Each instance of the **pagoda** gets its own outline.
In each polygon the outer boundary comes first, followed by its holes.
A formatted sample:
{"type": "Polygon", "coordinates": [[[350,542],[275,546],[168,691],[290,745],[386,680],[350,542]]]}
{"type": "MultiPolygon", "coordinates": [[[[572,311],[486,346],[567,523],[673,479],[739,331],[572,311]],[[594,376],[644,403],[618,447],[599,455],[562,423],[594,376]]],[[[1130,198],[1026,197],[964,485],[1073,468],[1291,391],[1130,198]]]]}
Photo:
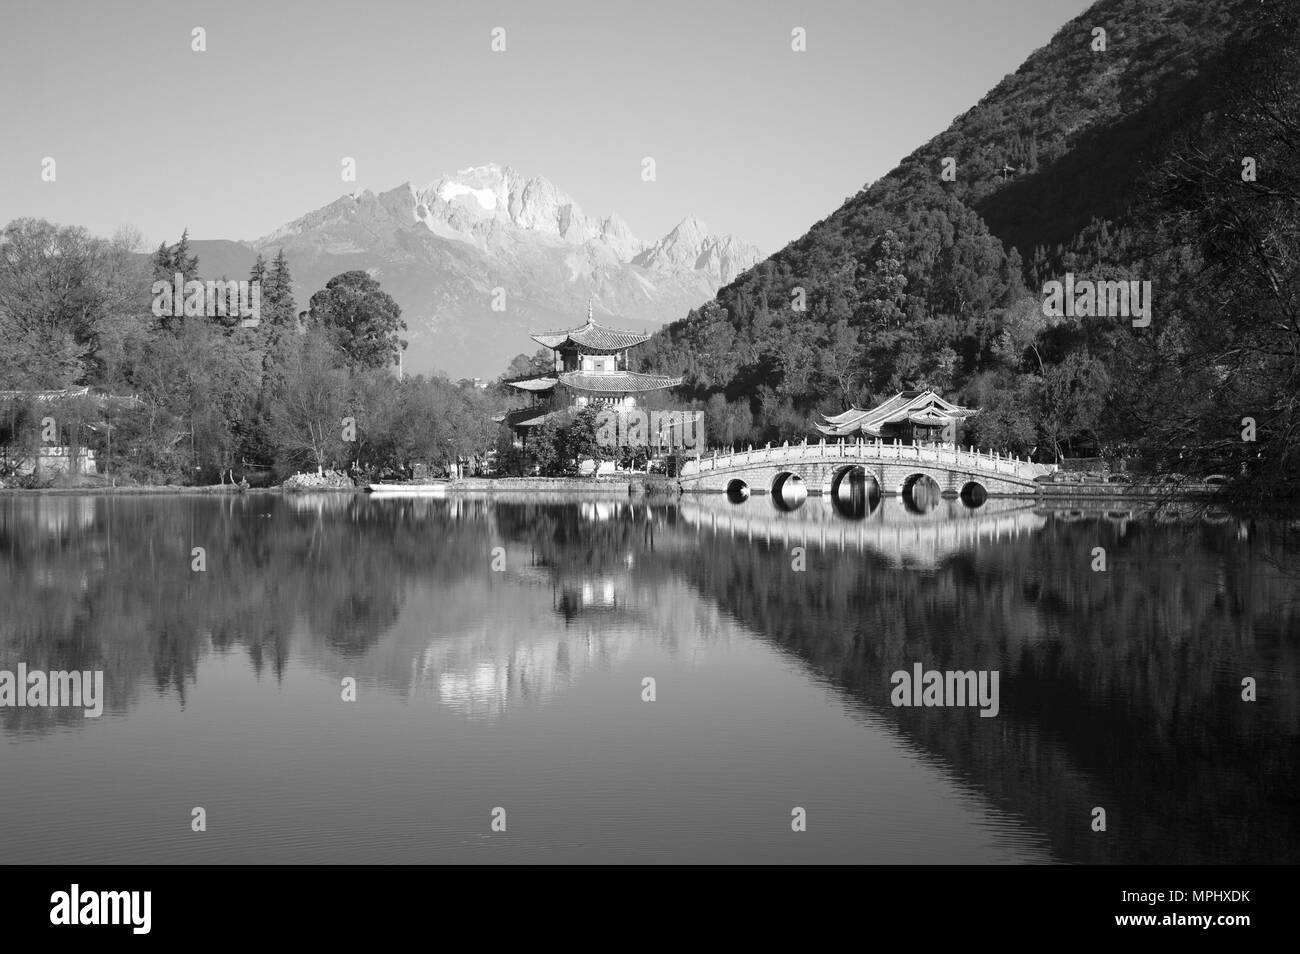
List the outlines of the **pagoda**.
{"type": "Polygon", "coordinates": [[[572,407],[597,406],[624,409],[635,408],[641,395],[680,386],[682,378],[631,371],[628,367],[628,351],[650,339],[648,333],[614,329],[595,323],[589,304],[586,323],[571,329],[533,334],[531,338],[555,354],[552,372],[503,383],[531,395],[530,406],[510,412],[503,420],[519,438],[526,441],[528,432],[572,407]]]}
{"type": "Polygon", "coordinates": [[[959,422],[977,414],[978,410],[955,405],[929,390],[902,391],[871,409],[854,408],[837,415],[823,416],[824,423],[815,424],[816,430],[828,437],[852,437],[910,442],[938,441],[956,443],[956,427],[959,422]]]}

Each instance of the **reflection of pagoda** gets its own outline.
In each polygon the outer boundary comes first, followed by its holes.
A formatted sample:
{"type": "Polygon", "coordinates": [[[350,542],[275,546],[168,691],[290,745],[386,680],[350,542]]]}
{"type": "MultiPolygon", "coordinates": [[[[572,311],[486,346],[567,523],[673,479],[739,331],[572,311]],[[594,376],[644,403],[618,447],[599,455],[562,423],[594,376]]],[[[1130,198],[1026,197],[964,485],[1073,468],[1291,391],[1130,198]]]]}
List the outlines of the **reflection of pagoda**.
{"type": "Polygon", "coordinates": [[[585,576],[578,579],[560,580],[558,593],[554,598],[554,608],[569,624],[581,616],[592,616],[597,614],[626,615],[628,611],[622,600],[620,590],[624,587],[616,585],[614,576],[585,576]]]}
{"type": "Polygon", "coordinates": [[[596,405],[626,408],[636,407],[639,395],[679,386],[683,379],[628,370],[627,354],[630,349],[647,341],[650,334],[609,328],[594,322],[589,304],[586,324],[575,328],[532,335],[533,340],[554,352],[553,372],[505,383],[532,396],[532,405],[510,412],[503,420],[520,437],[526,439],[527,433],[568,408],[596,405]]]}

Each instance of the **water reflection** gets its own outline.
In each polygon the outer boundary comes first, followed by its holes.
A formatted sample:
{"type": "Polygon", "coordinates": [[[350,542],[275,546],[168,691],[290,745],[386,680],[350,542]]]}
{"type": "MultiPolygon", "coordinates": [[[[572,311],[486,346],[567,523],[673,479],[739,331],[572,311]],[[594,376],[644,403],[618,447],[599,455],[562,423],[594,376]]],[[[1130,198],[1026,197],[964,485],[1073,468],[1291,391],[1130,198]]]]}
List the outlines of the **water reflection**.
{"type": "MultiPolygon", "coordinates": [[[[205,686],[228,683],[240,709],[269,705],[284,692],[308,692],[319,706],[299,745],[325,744],[341,679],[356,678],[378,738],[398,730],[382,699],[445,715],[437,737],[469,754],[483,739],[455,726],[536,726],[543,752],[515,748],[513,758],[563,763],[588,747],[643,738],[654,718],[678,719],[653,748],[697,787],[711,778],[708,757],[688,771],[672,752],[710,738],[748,740],[746,759],[792,777],[861,771],[900,786],[898,804],[970,802],[972,816],[925,816],[951,840],[971,836],[968,858],[1023,857],[1038,843],[1051,859],[1082,862],[1295,862],[1300,856],[1295,795],[1300,718],[1297,694],[1300,574],[1294,527],[1183,508],[1044,508],[993,498],[980,505],[913,492],[911,503],[873,493],[874,482],[850,475],[830,496],[805,497],[793,511],[716,495],[673,502],[469,497],[375,501],[361,497],[0,498],[0,668],[104,669],[107,715],[134,725],[107,751],[128,762],[151,725],[173,735],[179,716],[159,703],[200,704],[205,686]],[[1001,714],[987,721],[961,710],[893,708],[890,674],[918,662],[937,669],[990,669],[1002,672],[1001,714]],[[675,702],[669,707],[639,709],[642,677],[668,673],[675,702]],[[744,735],[755,724],[817,727],[795,741],[744,735]],[[1087,826],[1090,808],[1106,804],[1116,836],[1097,839],[1087,826]],[[878,737],[892,747],[862,766],[855,746],[878,737]],[[818,721],[829,706],[856,719],[853,733],[818,721]],[[1258,680],[1258,703],[1240,701],[1242,676],[1258,680]],[[193,546],[207,548],[207,571],[191,569],[193,546]],[[1108,551],[1107,573],[1091,569],[1096,546],[1108,551]],[[248,677],[223,669],[234,658],[247,661],[248,677]],[[806,570],[791,567],[795,546],[805,548],[806,570]],[[994,828],[1000,849],[978,847],[994,828]],[[780,707],[806,699],[797,717],[780,707]]],[[[0,711],[5,802],[31,802],[0,827],[52,823],[24,785],[52,770],[42,748],[71,733],[108,738],[78,711],[7,707],[0,711]]],[[[427,745],[417,727],[405,727],[390,747],[427,745]]],[[[269,720],[261,744],[273,744],[290,714],[269,720]]],[[[937,835],[903,860],[953,847],[937,835]]],[[[353,758],[378,744],[353,727],[353,758]]],[[[595,765],[583,785],[613,784],[595,765]]],[[[315,787],[291,792],[301,802],[322,797],[315,787]]],[[[865,782],[821,780],[848,793],[865,782]]]]}
{"type": "Polygon", "coordinates": [[[1001,498],[975,512],[956,499],[938,499],[922,514],[895,500],[875,500],[874,509],[859,516],[843,516],[843,501],[834,497],[812,497],[806,506],[791,514],[752,506],[736,507],[722,504],[717,497],[701,496],[682,500],[678,508],[680,519],[740,541],[760,541],[785,547],[826,547],[845,551],[872,552],[892,567],[935,569],[958,553],[992,546],[1037,532],[1046,524],[1046,517],[1024,500],[1001,498]]]}
{"type": "Polygon", "coordinates": [[[835,512],[849,520],[860,520],[871,514],[881,503],[881,489],[876,479],[860,466],[853,466],[842,470],[833,477],[830,489],[830,499],[835,512]]]}
{"type": "Polygon", "coordinates": [[[774,508],[780,512],[791,512],[799,509],[808,499],[808,489],[802,477],[796,474],[788,473],[782,473],[777,476],[772,485],[771,500],[774,508]]]}
{"type": "Polygon", "coordinates": [[[740,479],[732,479],[728,483],[725,494],[728,501],[734,504],[739,504],[743,503],[749,499],[751,495],[751,489],[745,481],[740,479]]]}
{"type": "Polygon", "coordinates": [[[914,513],[927,513],[939,506],[941,499],[941,491],[937,482],[927,475],[918,475],[904,485],[902,496],[903,501],[907,509],[914,513]]]}
{"type": "Polygon", "coordinates": [[[985,488],[980,484],[973,481],[967,483],[961,490],[959,495],[962,502],[967,506],[973,509],[984,505],[988,499],[988,494],[985,488]]]}

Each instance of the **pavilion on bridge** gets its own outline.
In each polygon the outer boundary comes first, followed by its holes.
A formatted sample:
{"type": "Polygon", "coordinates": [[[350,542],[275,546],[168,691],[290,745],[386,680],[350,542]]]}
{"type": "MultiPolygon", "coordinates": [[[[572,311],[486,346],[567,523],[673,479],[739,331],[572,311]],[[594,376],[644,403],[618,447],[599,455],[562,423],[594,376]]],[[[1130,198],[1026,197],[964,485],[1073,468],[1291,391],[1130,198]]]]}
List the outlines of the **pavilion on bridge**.
{"type": "Polygon", "coordinates": [[[947,401],[931,390],[902,391],[871,409],[854,408],[837,415],[823,416],[824,423],[815,423],[816,430],[825,437],[879,439],[889,441],[959,443],[959,423],[978,413],[978,409],[965,408],[947,401]]]}

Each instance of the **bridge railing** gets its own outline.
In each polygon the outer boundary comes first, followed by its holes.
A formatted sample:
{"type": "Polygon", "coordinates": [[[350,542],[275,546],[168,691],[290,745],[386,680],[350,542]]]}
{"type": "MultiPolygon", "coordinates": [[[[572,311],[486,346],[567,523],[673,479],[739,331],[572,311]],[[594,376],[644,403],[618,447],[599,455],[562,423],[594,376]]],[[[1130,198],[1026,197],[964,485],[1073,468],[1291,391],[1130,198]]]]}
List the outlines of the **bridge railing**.
{"type": "Polygon", "coordinates": [[[1026,480],[1055,472],[1057,466],[1040,464],[1016,456],[949,445],[876,441],[871,442],[857,441],[773,446],[743,451],[717,452],[683,464],[681,477],[699,476],[706,473],[745,467],[756,464],[775,464],[822,460],[912,461],[940,466],[949,466],[995,474],[1006,474],[1026,480]]]}

